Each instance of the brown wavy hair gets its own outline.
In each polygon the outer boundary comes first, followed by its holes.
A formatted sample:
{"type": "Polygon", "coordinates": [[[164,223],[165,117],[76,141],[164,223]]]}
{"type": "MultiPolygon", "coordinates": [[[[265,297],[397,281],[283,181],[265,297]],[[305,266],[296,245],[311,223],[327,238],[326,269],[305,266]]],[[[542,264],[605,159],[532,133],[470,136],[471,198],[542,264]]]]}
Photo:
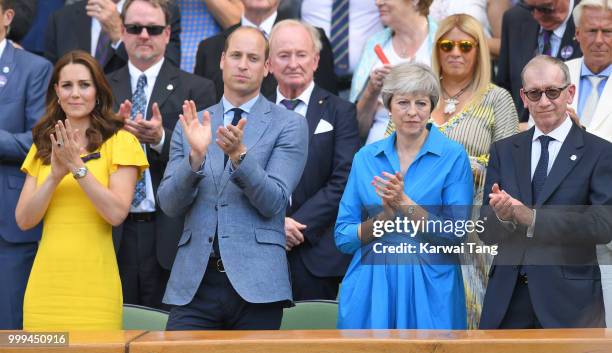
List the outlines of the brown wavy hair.
{"type": "Polygon", "coordinates": [[[50,163],[52,149],[50,135],[55,132],[55,126],[58,121],[65,121],[66,115],[59,103],[59,98],[55,91],[55,87],[58,83],[61,70],[69,64],[79,64],[85,66],[90,72],[96,91],[96,103],[90,115],[90,126],[85,132],[88,142],[86,150],[93,153],[105,141],[123,127],[124,121],[112,111],[114,101],[112,91],[98,62],[87,52],[80,50],[76,50],[67,53],[59,59],[55,65],[46,96],[46,108],[44,116],[32,129],[33,141],[37,148],[36,157],[41,159],[45,165],[50,163]]]}

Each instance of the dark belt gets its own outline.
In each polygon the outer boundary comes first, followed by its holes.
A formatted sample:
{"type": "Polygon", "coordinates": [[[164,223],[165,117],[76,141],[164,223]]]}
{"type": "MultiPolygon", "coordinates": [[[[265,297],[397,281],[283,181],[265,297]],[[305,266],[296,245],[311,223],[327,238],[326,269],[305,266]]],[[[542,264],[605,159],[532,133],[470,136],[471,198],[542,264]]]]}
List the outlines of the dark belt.
{"type": "Polygon", "coordinates": [[[215,269],[217,271],[221,273],[225,273],[225,269],[222,261],[221,258],[215,257],[210,257],[207,266],[207,268],[215,269]]]}
{"type": "Polygon", "coordinates": [[[146,212],[138,213],[140,212],[135,212],[133,213],[129,213],[127,217],[128,220],[135,222],[151,222],[155,220],[155,212],[146,212]]]}

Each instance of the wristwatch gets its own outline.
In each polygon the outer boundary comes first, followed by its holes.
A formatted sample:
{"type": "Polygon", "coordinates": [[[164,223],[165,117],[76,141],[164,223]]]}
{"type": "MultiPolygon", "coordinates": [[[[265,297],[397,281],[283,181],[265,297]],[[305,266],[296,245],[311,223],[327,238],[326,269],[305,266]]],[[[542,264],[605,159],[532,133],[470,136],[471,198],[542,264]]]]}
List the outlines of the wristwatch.
{"type": "Polygon", "coordinates": [[[239,156],[237,160],[233,161],[233,162],[236,166],[238,165],[245,159],[246,155],[246,151],[244,152],[242,152],[239,156]]]}
{"type": "Polygon", "coordinates": [[[85,166],[74,169],[72,172],[74,178],[77,179],[81,179],[85,177],[88,173],[88,168],[85,166]]]}

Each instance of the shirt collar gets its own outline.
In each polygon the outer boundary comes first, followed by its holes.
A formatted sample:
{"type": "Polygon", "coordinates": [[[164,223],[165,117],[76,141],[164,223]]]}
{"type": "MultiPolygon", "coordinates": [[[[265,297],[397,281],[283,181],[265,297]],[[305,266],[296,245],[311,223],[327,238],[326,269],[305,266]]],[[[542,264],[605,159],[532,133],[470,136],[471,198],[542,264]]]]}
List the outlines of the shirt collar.
{"type": "Polygon", "coordinates": [[[581,66],[581,72],[580,76],[582,77],[593,76],[602,76],[609,77],[612,73],[612,64],[609,64],[603,71],[598,74],[593,73],[586,65],[583,58],[581,66]]]}
{"type": "Polygon", "coordinates": [[[254,27],[259,29],[263,31],[266,38],[269,38],[272,28],[276,20],[278,12],[276,10],[273,14],[266,19],[258,26],[249,20],[243,15],[241,21],[241,25],[244,26],[254,27]]]}
{"type": "MultiPolygon", "coordinates": [[[[310,83],[304,91],[297,97],[294,99],[299,99],[301,102],[307,106],[309,102],[315,85],[314,86],[314,81],[311,81],[310,83]]],[[[277,95],[276,104],[278,104],[284,99],[291,100],[283,95],[282,94],[277,85],[277,95]]]]}
{"type": "Polygon", "coordinates": [[[1,41],[0,42],[0,57],[2,57],[2,56],[7,44],[7,42],[6,38],[1,41]]]}
{"type": "Polygon", "coordinates": [[[158,62],[143,72],[141,71],[132,64],[131,61],[128,61],[128,68],[131,79],[139,79],[140,75],[144,73],[147,79],[147,86],[152,84],[156,79],[160,71],[164,61],[164,57],[158,62]]]}
{"type": "MultiPolygon", "coordinates": [[[[237,107],[241,109],[249,115],[251,111],[257,100],[258,100],[260,96],[259,94],[256,96],[239,107],[237,107]]],[[[222,100],[222,105],[224,113],[225,114],[226,114],[232,109],[237,108],[227,100],[225,96],[223,96],[221,102],[222,100]]]]}
{"type": "MultiPolygon", "coordinates": [[[[569,9],[568,13],[562,24],[560,26],[553,30],[553,34],[557,37],[559,38],[563,38],[564,33],[567,26],[567,23],[572,16],[572,11],[574,7],[574,0],[570,0],[568,7],[569,9]]],[[[540,32],[541,34],[544,30],[540,25],[540,32]]]]}
{"type": "MultiPolygon", "coordinates": [[[[427,153],[431,153],[441,157],[442,153],[443,147],[447,138],[431,123],[427,123],[426,128],[429,132],[429,133],[423,145],[414,160],[427,153]]],[[[383,153],[389,157],[397,153],[395,146],[396,136],[397,132],[394,132],[390,137],[385,139],[378,147],[376,155],[383,153]]]]}
{"type": "Polygon", "coordinates": [[[542,135],[546,135],[553,138],[557,141],[563,143],[570,131],[572,127],[572,122],[570,117],[567,114],[564,122],[559,126],[548,134],[544,134],[536,125],[535,130],[532,138],[532,142],[534,142],[542,135]]]}

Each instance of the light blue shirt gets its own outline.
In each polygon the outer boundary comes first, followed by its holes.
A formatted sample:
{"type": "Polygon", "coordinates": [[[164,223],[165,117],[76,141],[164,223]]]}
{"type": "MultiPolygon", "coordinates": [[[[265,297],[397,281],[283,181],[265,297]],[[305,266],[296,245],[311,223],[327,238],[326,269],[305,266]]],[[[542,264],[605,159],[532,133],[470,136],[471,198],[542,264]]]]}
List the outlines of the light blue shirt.
{"type": "Polygon", "coordinates": [[[239,107],[236,107],[233,105],[223,96],[221,100],[224,114],[224,126],[230,125],[232,121],[235,113],[231,111],[231,109],[238,108],[243,109],[242,118],[248,118],[248,114],[249,116],[251,110],[259,97],[259,95],[256,96],[239,107]]]}
{"type": "MultiPolygon", "coordinates": [[[[583,59],[581,67],[580,79],[579,83],[580,87],[579,86],[578,109],[578,116],[582,118],[583,109],[587,99],[591,92],[592,88],[590,81],[588,80],[588,76],[595,75],[595,74],[591,72],[585,64],[583,59]]],[[[612,73],[612,63],[608,67],[598,74],[596,76],[605,76],[605,78],[600,82],[598,88],[597,86],[600,98],[601,96],[607,81],[609,77],[612,73]]]]}
{"type": "MultiPolygon", "coordinates": [[[[335,242],[341,252],[354,255],[343,281],[339,299],[338,328],[347,329],[466,329],[466,315],[464,291],[461,270],[457,264],[428,264],[429,258],[412,265],[385,260],[384,255],[374,254],[371,250],[373,242],[363,245],[358,236],[358,229],[363,221],[376,215],[381,208],[382,202],[371,183],[375,175],[380,176],[383,171],[394,173],[400,170],[399,158],[395,146],[396,132],[389,137],[364,147],[355,155],[348,181],[340,203],[335,230],[335,242]],[[383,264],[371,264],[372,256],[382,257],[383,264]]],[[[429,135],[404,176],[404,191],[416,204],[426,206],[466,206],[472,204],[473,190],[473,178],[467,153],[461,145],[447,138],[436,128],[428,124],[429,135]]],[[[379,238],[381,242],[398,240],[393,233],[379,238]]],[[[462,219],[470,217],[466,213],[462,219]]]]}

